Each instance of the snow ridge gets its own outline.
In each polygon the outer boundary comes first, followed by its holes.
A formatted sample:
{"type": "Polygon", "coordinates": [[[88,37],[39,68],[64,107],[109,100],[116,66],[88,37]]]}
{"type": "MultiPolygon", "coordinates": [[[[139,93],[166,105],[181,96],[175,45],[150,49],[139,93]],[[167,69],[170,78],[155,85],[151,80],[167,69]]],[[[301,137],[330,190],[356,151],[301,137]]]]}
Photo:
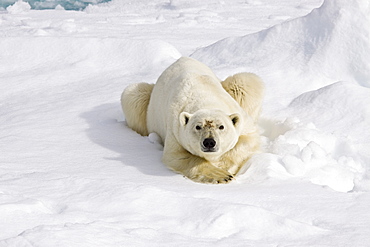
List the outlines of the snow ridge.
{"type": "Polygon", "coordinates": [[[342,80],[353,82],[365,87],[370,87],[370,67],[367,54],[370,54],[370,6],[368,1],[364,0],[352,1],[350,5],[344,0],[325,0],[321,7],[315,9],[307,16],[288,21],[257,33],[240,37],[227,38],[207,47],[198,49],[192,56],[202,61],[206,61],[214,67],[222,65],[242,66],[247,69],[257,69],[262,75],[276,73],[281,76],[279,86],[291,88],[291,84],[299,79],[301,84],[299,88],[306,91],[337,81],[342,80]]]}

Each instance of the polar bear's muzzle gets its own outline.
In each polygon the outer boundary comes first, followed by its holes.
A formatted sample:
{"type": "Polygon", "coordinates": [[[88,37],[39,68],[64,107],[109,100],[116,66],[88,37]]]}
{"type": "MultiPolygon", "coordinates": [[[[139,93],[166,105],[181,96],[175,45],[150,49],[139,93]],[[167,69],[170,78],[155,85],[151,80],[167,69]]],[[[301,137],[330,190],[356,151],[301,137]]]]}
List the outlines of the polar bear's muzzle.
{"type": "Polygon", "coordinates": [[[218,151],[217,144],[216,140],[213,138],[205,138],[202,143],[202,151],[205,152],[216,152],[218,151]]]}

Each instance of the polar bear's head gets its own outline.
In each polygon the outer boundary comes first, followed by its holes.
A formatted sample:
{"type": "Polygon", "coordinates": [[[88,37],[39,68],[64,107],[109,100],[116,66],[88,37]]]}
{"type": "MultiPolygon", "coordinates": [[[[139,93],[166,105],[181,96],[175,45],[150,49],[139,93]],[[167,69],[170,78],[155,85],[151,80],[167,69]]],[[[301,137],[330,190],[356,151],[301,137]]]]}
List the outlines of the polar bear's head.
{"type": "Polygon", "coordinates": [[[229,115],[220,110],[199,110],[192,114],[186,112],[182,112],[179,117],[180,125],[179,142],[180,140],[181,145],[191,153],[209,160],[217,159],[223,154],[233,148],[239,139],[242,118],[239,113],[229,115]]]}

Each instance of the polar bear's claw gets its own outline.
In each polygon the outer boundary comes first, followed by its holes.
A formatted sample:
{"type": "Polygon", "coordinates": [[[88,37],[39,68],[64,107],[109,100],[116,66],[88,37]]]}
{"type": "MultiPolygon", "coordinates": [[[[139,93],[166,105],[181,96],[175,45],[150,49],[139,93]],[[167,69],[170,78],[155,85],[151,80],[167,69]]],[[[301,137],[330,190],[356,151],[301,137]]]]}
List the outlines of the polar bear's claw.
{"type": "Polygon", "coordinates": [[[198,174],[194,175],[196,176],[188,177],[192,180],[196,182],[202,183],[215,184],[223,184],[231,182],[234,178],[234,177],[227,172],[223,170],[219,169],[213,169],[204,173],[198,174]]]}

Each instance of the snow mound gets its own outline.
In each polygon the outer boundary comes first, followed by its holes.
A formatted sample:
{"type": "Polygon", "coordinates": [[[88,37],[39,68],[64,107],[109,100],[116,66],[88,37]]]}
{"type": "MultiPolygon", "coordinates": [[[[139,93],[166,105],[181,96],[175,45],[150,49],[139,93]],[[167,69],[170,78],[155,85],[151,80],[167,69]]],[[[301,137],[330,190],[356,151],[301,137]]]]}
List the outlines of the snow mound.
{"type": "Polygon", "coordinates": [[[305,93],[293,100],[289,106],[291,112],[295,112],[302,121],[312,121],[317,127],[326,132],[337,136],[336,148],[330,151],[331,155],[338,163],[347,167],[353,171],[357,178],[355,179],[357,187],[367,190],[370,189],[370,181],[366,174],[369,174],[370,168],[370,154],[369,156],[370,145],[367,134],[370,124],[370,96],[370,89],[366,88],[346,82],[338,82],[314,91],[305,93]],[[320,116],[312,119],[313,115],[320,116]]]}
{"type": "Polygon", "coordinates": [[[370,103],[370,89],[344,82],[338,82],[323,88],[305,93],[294,99],[287,110],[293,116],[282,121],[267,119],[262,119],[260,124],[263,130],[264,153],[255,155],[249,163],[251,168],[241,176],[241,180],[247,180],[251,182],[265,181],[270,178],[284,179],[299,178],[308,180],[315,184],[327,186],[337,191],[344,192],[355,190],[369,190],[370,181],[367,176],[370,170],[369,164],[370,160],[369,154],[370,146],[366,132],[370,122],[370,111],[368,107],[370,103]],[[337,97],[343,95],[346,97],[337,97]]]}
{"type": "Polygon", "coordinates": [[[31,7],[28,2],[18,1],[17,2],[10,6],[6,8],[7,12],[10,14],[19,14],[21,13],[30,11],[31,7]]]}
{"type": "MultiPolygon", "coordinates": [[[[55,239],[59,239],[63,236],[68,236],[64,245],[73,242],[75,246],[86,246],[86,244],[96,246],[104,246],[104,241],[112,241],[112,237],[117,244],[135,241],[148,241],[165,243],[170,244],[165,246],[171,246],[171,240],[182,240],[190,238],[204,240],[198,245],[194,242],[195,246],[214,246],[214,241],[232,241],[236,242],[242,240],[248,241],[253,240],[257,241],[262,239],[267,242],[273,242],[283,238],[288,234],[294,239],[308,238],[313,235],[321,235],[328,232],[324,229],[316,226],[311,222],[301,222],[278,214],[270,210],[246,204],[218,201],[211,198],[193,198],[185,196],[181,193],[161,189],[156,186],[142,185],[131,189],[123,195],[131,200],[118,205],[108,199],[101,207],[101,211],[113,210],[106,205],[113,206],[115,211],[121,209],[122,221],[112,222],[106,222],[98,220],[63,224],[43,225],[29,229],[10,239],[6,239],[8,246],[14,246],[22,244],[25,239],[32,243],[36,242],[41,246],[46,246],[55,239]],[[95,234],[104,235],[99,237],[101,242],[96,242],[95,234]],[[183,213],[185,209],[190,213],[183,213]],[[123,232],[118,229],[125,229],[123,232]]],[[[76,217],[85,218],[81,215],[76,217]]]]}
{"type": "Polygon", "coordinates": [[[155,68],[166,66],[180,57],[181,55],[174,47],[166,42],[158,40],[149,40],[145,41],[135,40],[128,40],[116,38],[87,38],[83,37],[79,38],[67,37],[39,37],[31,37],[24,43],[24,38],[18,37],[3,39],[0,40],[0,63],[4,65],[0,69],[0,73],[9,74],[13,74],[19,71],[32,71],[36,69],[40,71],[50,69],[50,66],[59,69],[77,69],[87,71],[94,73],[105,70],[121,70],[122,74],[130,74],[138,72],[143,73],[150,73],[155,68]]]}
{"type": "Polygon", "coordinates": [[[355,183],[355,177],[359,173],[364,171],[360,162],[349,155],[336,156],[338,149],[343,148],[339,140],[333,134],[326,134],[319,130],[312,124],[305,124],[296,119],[287,119],[282,122],[265,122],[264,124],[270,132],[264,133],[264,153],[255,155],[249,163],[253,164],[246,173],[241,176],[241,180],[249,180],[252,182],[264,181],[270,178],[284,179],[300,178],[319,185],[327,186],[334,190],[342,192],[347,192],[353,190],[355,183]]]}
{"type": "Polygon", "coordinates": [[[273,74],[275,81],[279,77],[279,86],[288,88],[299,93],[327,85],[335,81],[343,80],[356,83],[366,87],[370,87],[370,64],[369,59],[370,47],[370,3],[366,0],[347,1],[343,0],[326,0],[319,9],[314,9],[309,15],[280,24],[259,32],[241,37],[230,37],[204,48],[199,49],[191,56],[214,66],[239,66],[259,73],[263,76],[273,74]]]}
{"type": "Polygon", "coordinates": [[[370,89],[366,88],[346,82],[338,82],[328,86],[312,91],[304,93],[293,100],[288,107],[292,108],[297,113],[299,109],[299,118],[307,120],[314,114],[320,116],[319,118],[311,119],[320,129],[333,130],[338,133],[345,133],[355,137],[359,140],[365,140],[362,138],[367,138],[363,132],[366,123],[370,123],[370,96],[370,89]]]}

